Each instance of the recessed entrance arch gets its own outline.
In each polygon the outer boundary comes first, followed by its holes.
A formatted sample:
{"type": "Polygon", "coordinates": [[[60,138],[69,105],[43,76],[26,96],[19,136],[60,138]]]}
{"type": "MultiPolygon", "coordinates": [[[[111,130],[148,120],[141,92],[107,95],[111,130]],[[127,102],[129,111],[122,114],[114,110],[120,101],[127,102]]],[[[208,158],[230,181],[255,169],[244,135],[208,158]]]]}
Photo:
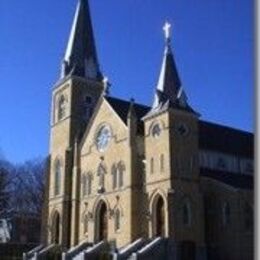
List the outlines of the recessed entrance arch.
{"type": "Polygon", "coordinates": [[[159,237],[164,237],[165,235],[165,204],[163,199],[161,195],[157,195],[154,199],[153,203],[152,212],[152,224],[153,236],[156,237],[161,236],[159,237]]]}
{"type": "Polygon", "coordinates": [[[108,234],[108,211],[106,203],[104,201],[100,201],[96,209],[96,225],[95,223],[96,229],[96,241],[98,242],[103,240],[107,240],[108,234]]]}
{"type": "Polygon", "coordinates": [[[52,243],[59,244],[60,240],[60,214],[56,211],[53,216],[52,221],[52,232],[51,230],[52,234],[52,243]]]}

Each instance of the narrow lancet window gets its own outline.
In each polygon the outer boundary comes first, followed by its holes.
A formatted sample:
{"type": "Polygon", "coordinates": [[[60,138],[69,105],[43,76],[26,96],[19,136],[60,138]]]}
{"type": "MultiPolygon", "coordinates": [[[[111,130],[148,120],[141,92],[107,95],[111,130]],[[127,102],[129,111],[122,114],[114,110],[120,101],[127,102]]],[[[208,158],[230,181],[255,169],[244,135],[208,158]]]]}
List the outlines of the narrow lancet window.
{"type": "Polygon", "coordinates": [[[55,174],[54,189],[54,195],[56,196],[60,194],[61,184],[61,165],[60,160],[57,160],[55,163],[54,169],[55,173],[53,174],[55,174]]]}

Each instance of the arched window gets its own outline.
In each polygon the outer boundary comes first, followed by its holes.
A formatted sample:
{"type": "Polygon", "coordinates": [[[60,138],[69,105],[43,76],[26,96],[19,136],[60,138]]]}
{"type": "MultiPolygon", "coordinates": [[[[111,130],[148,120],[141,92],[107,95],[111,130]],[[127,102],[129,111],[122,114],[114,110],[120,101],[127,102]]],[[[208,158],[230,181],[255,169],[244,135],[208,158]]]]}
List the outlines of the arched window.
{"type": "Polygon", "coordinates": [[[83,196],[90,195],[92,191],[92,174],[90,173],[86,173],[88,174],[84,174],[82,178],[82,192],[83,196]]]}
{"type": "Polygon", "coordinates": [[[230,206],[228,202],[226,202],[223,204],[222,211],[222,222],[223,226],[226,226],[230,224],[230,206]]]}
{"type": "Polygon", "coordinates": [[[253,211],[252,206],[247,203],[246,203],[244,207],[244,225],[246,230],[252,230],[253,228],[253,211]]]}
{"type": "Polygon", "coordinates": [[[154,158],[151,158],[150,163],[150,171],[152,175],[154,172],[154,158]]]}
{"type": "Polygon", "coordinates": [[[121,218],[120,220],[121,216],[120,211],[119,209],[116,209],[115,214],[115,231],[119,231],[120,230],[121,222],[120,224],[121,218]]]}
{"type": "Polygon", "coordinates": [[[164,170],[164,154],[161,154],[160,157],[160,169],[162,173],[164,170]]]}
{"type": "Polygon", "coordinates": [[[54,169],[55,178],[54,183],[54,195],[56,196],[60,194],[61,184],[61,164],[60,160],[58,160],[55,162],[54,169]]]}
{"type": "Polygon", "coordinates": [[[84,232],[85,234],[88,233],[88,218],[87,214],[85,215],[84,216],[84,222],[83,220],[84,228],[84,232]]]}
{"type": "Polygon", "coordinates": [[[123,187],[124,183],[124,178],[125,166],[123,162],[120,162],[118,165],[118,183],[119,181],[118,185],[120,188],[123,187]]]}
{"type": "Polygon", "coordinates": [[[189,201],[187,201],[183,204],[182,211],[182,219],[183,225],[188,226],[192,225],[191,224],[191,206],[189,201]]]}
{"type": "Polygon", "coordinates": [[[66,109],[66,100],[64,96],[65,95],[61,95],[58,101],[58,120],[60,120],[65,117],[66,109]]]}
{"type": "Polygon", "coordinates": [[[112,178],[112,183],[113,189],[116,189],[117,187],[117,168],[115,164],[114,163],[111,170],[112,178]]]}

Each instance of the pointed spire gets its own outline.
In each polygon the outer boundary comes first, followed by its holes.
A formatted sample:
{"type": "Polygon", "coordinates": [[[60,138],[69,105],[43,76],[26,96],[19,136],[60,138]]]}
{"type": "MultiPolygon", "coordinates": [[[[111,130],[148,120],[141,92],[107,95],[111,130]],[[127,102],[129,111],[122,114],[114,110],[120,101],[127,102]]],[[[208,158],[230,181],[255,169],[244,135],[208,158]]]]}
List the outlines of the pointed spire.
{"type": "Polygon", "coordinates": [[[155,97],[153,107],[154,108],[158,107],[159,105],[168,101],[169,101],[175,104],[178,97],[178,94],[181,88],[181,83],[176,66],[173,53],[171,47],[171,26],[172,25],[167,22],[166,22],[163,28],[165,35],[165,49],[164,54],[163,61],[158,82],[157,84],[155,97]]]}
{"type": "Polygon", "coordinates": [[[62,78],[68,75],[72,75],[91,79],[96,80],[102,80],[102,75],[99,67],[92,25],[89,7],[88,0],[79,0],[76,11],[70,35],[65,55],[62,66],[61,78],[62,78]]]}

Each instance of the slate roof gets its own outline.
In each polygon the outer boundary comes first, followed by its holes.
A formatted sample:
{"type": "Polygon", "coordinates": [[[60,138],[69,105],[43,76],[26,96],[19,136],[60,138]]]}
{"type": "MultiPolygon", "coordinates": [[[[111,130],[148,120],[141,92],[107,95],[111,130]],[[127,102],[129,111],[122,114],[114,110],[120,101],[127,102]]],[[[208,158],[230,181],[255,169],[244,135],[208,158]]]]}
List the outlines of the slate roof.
{"type": "MultiPolygon", "coordinates": [[[[248,158],[253,158],[254,148],[254,138],[253,134],[245,131],[239,130],[225,126],[200,120],[199,123],[199,148],[201,149],[217,151],[221,152],[240,156],[248,158]]],[[[127,116],[130,104],[130,102],[119,99],[112,97],[106,97],[106,99],[112,107],[118,114],[122,120],[126,123],[127,121],[127,116]]],[[[151,108],[147,106],[135,103],[134,106],[138,120],[138,133],[143,135],[143,123],[140,119],[144,116],[149,112],[151,108]]]]}
{"type": "Polygon", "coordinates": [[[249,158],[253,158],[254,138],[253,134],[245,131],[239,130],[225,126],[203,121],[200,121],[199,126],[199,145],[200,149],[203,149],[219,151],[225,153],[231,154],[238,155],[249,158]]]}
{"type": "Polygon", "coordinates": [[[68,43],[63,62],[62,74],[62,78],[70,75],[93,79],[102,80],[103,77],[99,67],[94,36],[92,25],[88,0],[80,0],[78,2],[76,11],[68,43]]]}
{"type": "Polygon", "coordinates": [[[203,177],[207,177],[226,184],[235,188],[242,189],[247,189],[251,190],[253,189],[254,181],[253,176],[250,175],[238,174],[227,172],[216,170],[214,170],[202,168],[200,170],[200,175],[203,177]]]}
{"type": "MultiPolygon", "coordinates": [[[[125,124],[127,123],[127,117],[130,105],[130,101],[126,101],[119,99],[111,97],[106,97],[106,99],[112,107],[114,109],[125,124]]],[[[141,118],[147,114],[149,112],[150,108],[150,107],[144,105],[138,104],[135,103],[134,106],[135,112],[138,119],[138,132],[139,134],[143,134],[144,132],[144,128],[143,123],[141,120],[141,118]]]]}

